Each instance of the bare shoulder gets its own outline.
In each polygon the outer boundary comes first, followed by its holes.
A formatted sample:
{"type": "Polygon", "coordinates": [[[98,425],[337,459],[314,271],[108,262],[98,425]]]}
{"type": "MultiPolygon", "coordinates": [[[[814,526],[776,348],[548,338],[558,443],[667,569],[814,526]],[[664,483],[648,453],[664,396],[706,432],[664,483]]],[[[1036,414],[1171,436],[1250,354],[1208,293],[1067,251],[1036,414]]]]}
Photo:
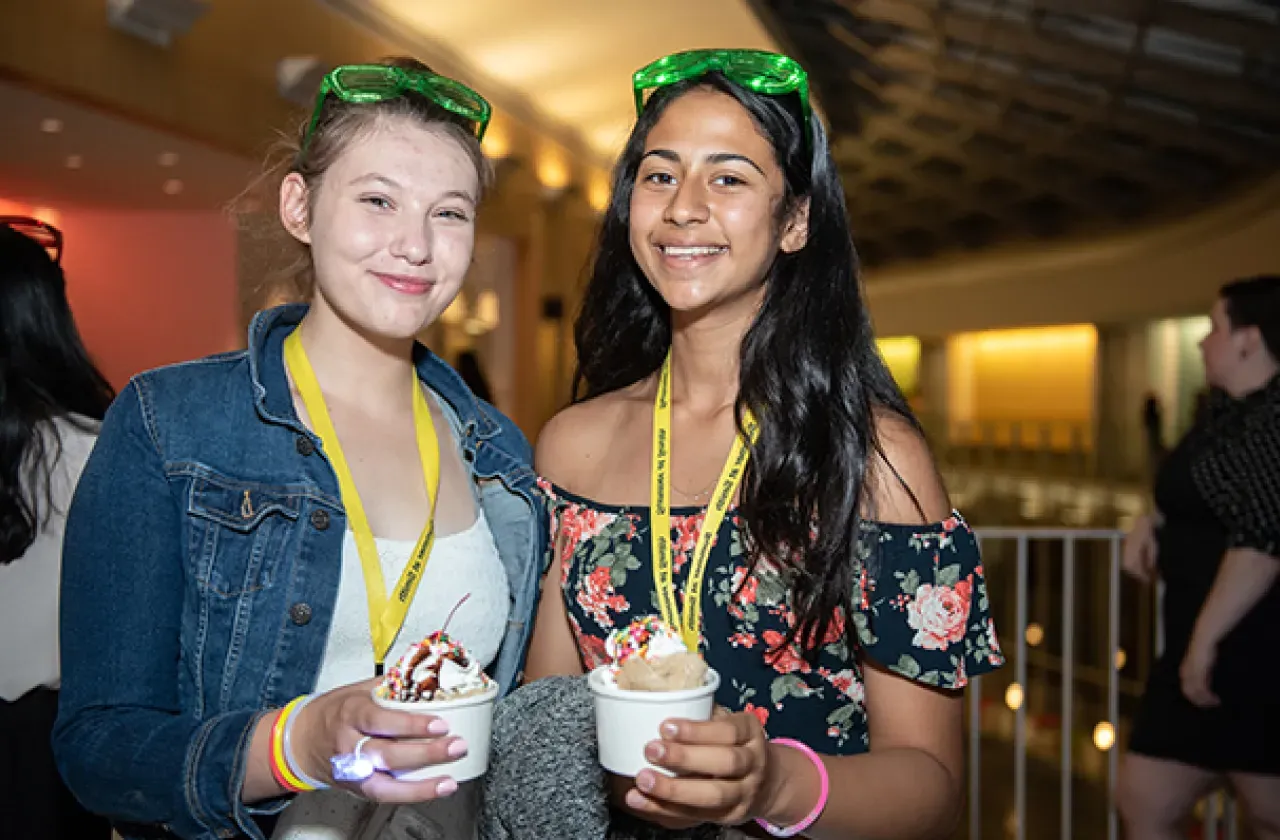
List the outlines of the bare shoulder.
{"type": "Polygon", "coordinates": [[[535,455],[535,467],[540,474],[553,483],[572,492],[589,494],[594,485],[601,466],[628,422],[632,422],[640,384],[629,388],[609,393],[569,406],[555,415],[538,434],[535,455]]]}
{"type": "Polygon", "coordinates": [[[872,455],[868,467],[868,491],[875,518],[881,521],[914,524],[940,521],[951,513],[950,501],[927,443],[921,432],[907,419],[891,411],[878,409],[873,416],[880,452],[872,455]]]}

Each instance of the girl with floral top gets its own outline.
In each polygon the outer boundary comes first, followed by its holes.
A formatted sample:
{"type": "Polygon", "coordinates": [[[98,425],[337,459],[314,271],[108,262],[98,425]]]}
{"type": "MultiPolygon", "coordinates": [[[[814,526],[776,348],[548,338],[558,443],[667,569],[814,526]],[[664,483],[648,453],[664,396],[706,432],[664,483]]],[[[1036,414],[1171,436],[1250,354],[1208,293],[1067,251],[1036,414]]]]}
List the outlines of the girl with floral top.
{"type": "Polygon", "coordinates": [[[859,285],[843,195],[822,124],[810,109],[805,71],[785,56],[734,50],[671,55],[635,74],[639,118],[617,166],[591,279],[576,329],[579,399],[549,423],[538,442],[537,463],[553,506],[553,552],[528,663],[527,679],[584,672],[604,662],[607,634],[638,616],[662,615],[678,623],[722,678],[712,722],[669,721],[646,755],[675,777],[646,770],[616,786],[616,807],[669,829],[709,823],[817,837],[909,838],[945,836],[962,808],[962,689],[970,677],[1001,665],[976,539],[959,514],[952,511],[919,428],[878,354],[859,285]]]}

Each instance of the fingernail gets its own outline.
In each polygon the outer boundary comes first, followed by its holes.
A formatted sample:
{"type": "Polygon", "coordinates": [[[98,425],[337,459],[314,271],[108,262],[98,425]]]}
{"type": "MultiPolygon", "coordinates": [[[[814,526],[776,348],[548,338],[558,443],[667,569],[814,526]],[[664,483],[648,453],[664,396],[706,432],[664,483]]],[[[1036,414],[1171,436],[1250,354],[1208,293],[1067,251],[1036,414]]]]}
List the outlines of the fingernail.
{"type": "Polygon", "coordinates": [[[428,726],[428,734],[439,736],[447,734],[449,730],[448,723],[442,719],[436,718],[431,721],[428,726]]]}
{"type": "Polygon", "coordinates": [[[636,787],[642,791],[649,792],[654,788],[654,780],[651,773],[643,772],[636,777],[636,787]]]}
{"type": "Polygon", "coordinates": [[[453,778],[447,778],[440,782],[437,786],[436,792],[438,796],[450,796],[458,790],[458,784],[453,778]]]}
{"type": "Polygon", "coordinates": [[[679,734],[679,727],[674,723],[667,722],[662,725],[662,734],[668,737],[674,738],[679,734]]]}
{"type": "Polygon", "coordinates": [[[665,754],[665,747],[659,742],[650,742],[646,748],[646,757],[651,761],[661,761],[665,754]]]}
{"type": "Polygon", "coordinates": [[[458,739],[448,744],[447,753],[451,758],[459,758],[467,754],[468,747],[464,739],[458,739]]]}

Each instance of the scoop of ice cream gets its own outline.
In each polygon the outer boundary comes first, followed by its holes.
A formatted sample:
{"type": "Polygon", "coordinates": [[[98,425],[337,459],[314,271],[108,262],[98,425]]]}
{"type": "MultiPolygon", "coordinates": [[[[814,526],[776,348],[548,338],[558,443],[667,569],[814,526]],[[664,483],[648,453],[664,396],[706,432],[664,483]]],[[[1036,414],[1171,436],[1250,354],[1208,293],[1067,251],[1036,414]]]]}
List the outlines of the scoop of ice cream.
{"type": "Polygon", "coordinates": [[[379,697],[402,702],[427,702],[458,699],[480,693],[488,689],[492,682],[461,644],[452,639],[441,630],[426,637],[423,641],[410,646],[395,665],[387,670],[377,690],[379,697]]]}
{"type": "Polygon", "coordinates": [[[627,627],[614,631],[606,641],[606,652],[612,661],[610,671],[618,687],[625,690],[670,691],[700,687],[704,682],[708,665],[697,652],[689,650],[679,633],[662,620],[652,616],[634,619],[627,627]]]}

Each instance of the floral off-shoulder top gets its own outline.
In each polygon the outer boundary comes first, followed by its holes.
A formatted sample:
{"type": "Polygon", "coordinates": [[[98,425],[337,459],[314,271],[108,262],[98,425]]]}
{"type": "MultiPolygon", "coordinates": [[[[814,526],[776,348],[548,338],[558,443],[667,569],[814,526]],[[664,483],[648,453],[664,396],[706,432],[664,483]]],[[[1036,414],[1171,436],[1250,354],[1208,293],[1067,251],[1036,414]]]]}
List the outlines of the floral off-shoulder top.
{"type": "MultiPolygon", "coordinates": [[[[737,508],[727,513],[712,549],[704,581],[701,653],[722,678],[715,701],[729,710],[755,713],[771,738],[792,737],[827,755],[856,754],[870,749],[862,669],[845,642],[843,615],[837,614],[814,668],[797,646],[782,646],[794,618],[788,599],[787,572],[762,559],[749,577],[737,508]]],[[[959,689],[973,676],[996,669],[1004,663],[990,615],[986,583],[975,536],[958,512],[933,525],[864,523],[861,542],[863,562],[853,618],[863,655],[906,678],[942,688],[959,689]]],[[[606,505],[569,493],[543,480],[538,484],[550,502],[553,558],[562,569],[564,601],[583,662],[588,671],[606,662],[605,641],[611,631],[641,616],[658,614],[651,560],[648,507],[606,505]]],[[[674,508],[671,515],[674,574],[681,608],[688,567],[705,515],[705,508],[674,508]]]]}

